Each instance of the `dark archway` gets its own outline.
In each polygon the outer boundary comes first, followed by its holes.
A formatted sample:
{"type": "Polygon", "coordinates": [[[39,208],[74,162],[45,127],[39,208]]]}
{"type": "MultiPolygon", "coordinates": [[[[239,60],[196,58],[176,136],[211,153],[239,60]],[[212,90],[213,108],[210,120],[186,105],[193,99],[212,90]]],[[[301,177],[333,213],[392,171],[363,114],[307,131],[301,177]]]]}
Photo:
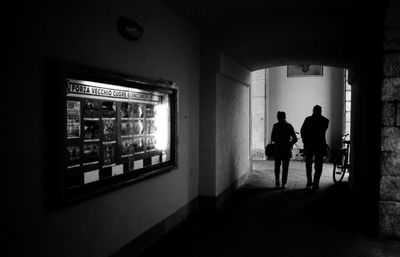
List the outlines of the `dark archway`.
{"type": "Polygon", "coordinates": [[[177,1],[166,1],[200,28],[201,32],[201,67],[202,79],[207,74],[213,74],[220,63],[208,61],[218,59],[218,55],[223,53],[251,71],[262,68],[288,64],[309,63],[349,68],[350,82],[353,86],[353,110],[352,119],[353,151],[352,156],[354,172],[350,180],[355,204],[359,207],[359,217],[365,221],[370,231],[377,232],[379,212],[380,164],[381,107],[379,86],[382,82],[382,44],[384,19],[387,2],[339,1],[309,1],[305,3],[298,1],[238,1],[229,4],[224,2],[212,3],[202,1],[187,3],[177,1]]]}

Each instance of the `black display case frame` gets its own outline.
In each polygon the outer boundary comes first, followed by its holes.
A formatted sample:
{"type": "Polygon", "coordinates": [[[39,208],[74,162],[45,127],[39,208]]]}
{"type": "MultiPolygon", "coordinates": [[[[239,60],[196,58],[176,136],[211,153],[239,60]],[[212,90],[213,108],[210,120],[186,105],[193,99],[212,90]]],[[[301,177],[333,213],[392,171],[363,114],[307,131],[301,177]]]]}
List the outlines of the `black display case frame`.
{"type": "Polygon", "coordinates": [[[58,175],[59,192],[62,204],[70,204],[132,184],[170,171],[178,167],[177,143],[178,119],[178,88],[173,82],[166,80],[151,80],[80,65],[64,64],[60,70],[59,81],[62,93],[60,95],[60,113],[63,135],[60,145],[61,171],[58,175]],[[155,120],[161,120],[168,125],[167,141],[168,149],[158,149],[155,133],[157,129],[155,120]],[[135,125],[129,132],[133,132],[132,138],[125,149],[122,145],[127,126],[130,121],[135,125]],[[134,116],[123,121],[122,114],[126,109],[124,103],[128,103],[134,116]],[[114,149],[114,159],[105,157],[109,149],[114,149]],[[107,126],[112,127],[114,123],[114,135],[105,132],[107,126]],[[92,105],[96,113],[90,116],[88,111],[92,105]],[[140,127],[148,133],[140,134],[140,127]],[[156,112],[160,105],[163,112],[156,112]],[[121,153],[128,148],[126,156],[121,153]],[[136,114],[144,116],[134,118],[136,114]],[[91,126],[97,122],[100,126],[91,126]],[[142,106],[142,114],[138,111],[142,106]],[[91,100],[95,104],[88,104],[91,100]],[[93,153],[97,153],[98,160],[93,153]]]}

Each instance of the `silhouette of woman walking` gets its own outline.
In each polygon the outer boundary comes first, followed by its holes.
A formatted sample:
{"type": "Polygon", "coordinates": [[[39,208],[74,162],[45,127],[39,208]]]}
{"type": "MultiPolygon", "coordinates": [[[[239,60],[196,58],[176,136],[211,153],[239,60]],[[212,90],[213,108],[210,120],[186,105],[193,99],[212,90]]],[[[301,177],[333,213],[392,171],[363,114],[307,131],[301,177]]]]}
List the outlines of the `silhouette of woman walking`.
{"type": "Polygon", "coordinates": [[[275,187],[278,188],[280,187],[280,167],[282,163],[282,188],[284,189],[287,181],[288,173],[289,163],[291,156],[291,150],[293,146],[297,141],[297,138],[294,129],[292,125],[286,121],[286,116],[285,112],[279,111],[277,115],[278,122],[274,124],[272,129],[271,140],[275,147],[275,187]]]}

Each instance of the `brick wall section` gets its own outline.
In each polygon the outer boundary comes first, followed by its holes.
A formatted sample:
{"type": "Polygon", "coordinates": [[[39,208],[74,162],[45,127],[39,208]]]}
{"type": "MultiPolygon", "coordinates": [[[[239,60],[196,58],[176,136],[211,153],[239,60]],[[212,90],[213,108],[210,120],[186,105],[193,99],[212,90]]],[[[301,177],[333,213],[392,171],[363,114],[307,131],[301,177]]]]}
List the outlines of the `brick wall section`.
{"type": "Polygon", "coordinates": [[[400,238],[400,28],[392,27],[394,28],[387,28],[385,32],[384,45],[383,66],[383,80],[381,94],[382,107],[381,132],[381,177],[380,186],[379,223],[380,233],[382,237],[393,237],[400,238]]]}

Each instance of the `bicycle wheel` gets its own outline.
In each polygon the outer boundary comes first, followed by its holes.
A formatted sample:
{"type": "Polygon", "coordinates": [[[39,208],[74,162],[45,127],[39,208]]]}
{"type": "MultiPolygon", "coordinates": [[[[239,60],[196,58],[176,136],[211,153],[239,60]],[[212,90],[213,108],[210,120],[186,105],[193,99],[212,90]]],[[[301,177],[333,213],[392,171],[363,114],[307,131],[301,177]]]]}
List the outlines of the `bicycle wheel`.
{"type": "Polygon", "coordinates": [[[344,153],[341,152],[336,156],[334,160],[333,173],[333,181],[336,183],[338,183],[342,181],[346,172],[347,168],[345,162],[345,157],[344,153]]]}

